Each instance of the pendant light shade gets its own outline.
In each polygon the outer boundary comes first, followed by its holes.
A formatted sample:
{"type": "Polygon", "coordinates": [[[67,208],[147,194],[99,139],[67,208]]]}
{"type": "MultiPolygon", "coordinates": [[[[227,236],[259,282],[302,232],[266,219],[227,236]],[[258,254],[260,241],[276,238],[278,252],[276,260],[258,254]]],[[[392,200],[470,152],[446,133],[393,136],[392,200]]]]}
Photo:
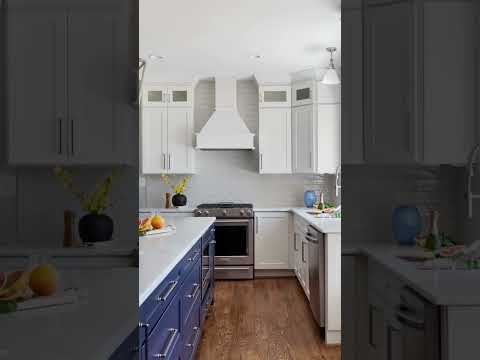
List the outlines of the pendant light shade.
{"type": "Polygon", "coordinates": [[[340,79],[336,71],[333,60],[333,54],[336,50],[336,48],[334,47],[330,47],[326,49],[330,54],[330,63],[328,68],[322,80],[322,83],[326,85],[336,85],[340,84],[340,79]]]}

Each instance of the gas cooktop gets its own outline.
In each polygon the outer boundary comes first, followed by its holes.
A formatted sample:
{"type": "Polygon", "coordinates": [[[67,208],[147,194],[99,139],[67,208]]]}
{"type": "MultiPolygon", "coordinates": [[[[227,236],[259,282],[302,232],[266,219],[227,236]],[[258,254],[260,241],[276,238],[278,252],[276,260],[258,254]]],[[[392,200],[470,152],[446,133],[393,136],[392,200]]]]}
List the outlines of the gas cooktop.
{"type": "Polygon", "coordinates": [[[221,202],[219,203],[210,203],[200,204],[195,211],[195,216],[209,216],[221,218],[253,218],[253,204],[247,204],[228,202],[221,202]]]}

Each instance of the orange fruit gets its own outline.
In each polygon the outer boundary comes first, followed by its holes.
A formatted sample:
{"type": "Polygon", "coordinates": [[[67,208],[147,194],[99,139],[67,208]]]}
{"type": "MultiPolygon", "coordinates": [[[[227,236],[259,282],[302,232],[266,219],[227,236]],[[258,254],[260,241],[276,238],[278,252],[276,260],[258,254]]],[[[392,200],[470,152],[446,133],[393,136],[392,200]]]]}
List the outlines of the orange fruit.
{"type": "Polygon", "coordinates": [[[36,294],[40,296],[46,296],[53,295],[57,291],[58,285],[58,274],[54,266],[49,264],[38,265],[32,272],[31,271],[29,285],[32,291],[36,294]]]}
{"type": "Polygon", "coordinates": [[[156,215],[151,218],[151,224],[154,229],[161,229],[165,227],[166,225],[165,219],[162,216],[156,215]]]}

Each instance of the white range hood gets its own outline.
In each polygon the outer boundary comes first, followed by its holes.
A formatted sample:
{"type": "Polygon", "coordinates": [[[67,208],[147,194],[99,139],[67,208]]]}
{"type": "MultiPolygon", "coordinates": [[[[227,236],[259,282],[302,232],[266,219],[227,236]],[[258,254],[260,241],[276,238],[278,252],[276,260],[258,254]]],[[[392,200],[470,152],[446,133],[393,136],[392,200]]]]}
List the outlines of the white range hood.
{"type": "Polygon", "coordinates": [[[215,111],[199,133],[196,134],[196,145],[197,149],[212,150],[250,150],[254,149],[254,135],[250,132],[242,118],[240,116],[237,109],[237,87],[235,78],[215,78],[215,111]]]}

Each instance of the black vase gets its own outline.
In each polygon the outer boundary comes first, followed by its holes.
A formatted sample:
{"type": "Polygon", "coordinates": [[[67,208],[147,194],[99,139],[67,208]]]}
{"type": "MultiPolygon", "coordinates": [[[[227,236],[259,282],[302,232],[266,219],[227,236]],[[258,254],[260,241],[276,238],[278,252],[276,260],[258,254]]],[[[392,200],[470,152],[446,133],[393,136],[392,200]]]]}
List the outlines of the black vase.
{"type": "Polygon", "coordinates": [[[185,206],[187,202],[187,198],[185,195],[181,194],[175,194],[172,198],[172,205],[176,207],[185,206]]]}
{"type": "Polygon", "coordinates": [[[111,240],[114,228],[114,224],[112,219],[108,216],[103,214],[94,214],[90,213],[82,217],[79,222],[79,234],[83,242],[90,243],[100,242],[107,241],[111,240]]]}

